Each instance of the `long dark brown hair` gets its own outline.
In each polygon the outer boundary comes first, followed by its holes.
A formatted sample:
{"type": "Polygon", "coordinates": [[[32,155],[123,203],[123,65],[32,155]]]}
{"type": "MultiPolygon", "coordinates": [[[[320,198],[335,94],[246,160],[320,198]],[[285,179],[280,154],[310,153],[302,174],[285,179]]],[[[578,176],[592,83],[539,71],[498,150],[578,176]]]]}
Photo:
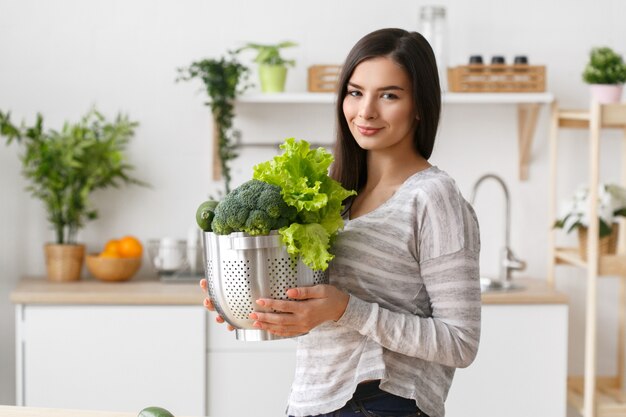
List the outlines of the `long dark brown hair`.
{"type": "Polygon", "coordinates": [[[356,66],[366,60],[378,57],[388,57],[405,69],[412,83],[414,101],[419,119],[413,141],[416,151],[427,160],[431,156],[441,111],[441,91],[435,56],[427,40],[419,33],[393,28],[375,30],[358,41],[347,56],[339,79],[336,109],[336,140],[334,146],[334,154],[335,160],[329,174],[347,189],[360,191],[365,184],[367,178],[366,151],[359,146],[351,133],[343,111],[343,101],[347,91],[347,85],[356,66]]]}

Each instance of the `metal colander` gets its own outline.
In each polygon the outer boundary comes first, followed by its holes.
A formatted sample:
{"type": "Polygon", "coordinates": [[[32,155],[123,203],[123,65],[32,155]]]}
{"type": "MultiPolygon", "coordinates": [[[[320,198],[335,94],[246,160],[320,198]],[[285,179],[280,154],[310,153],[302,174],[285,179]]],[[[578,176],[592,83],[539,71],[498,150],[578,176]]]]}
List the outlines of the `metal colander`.
{"type": "Polygon", "coordinates": [[[255,341],[281,339],[279,337],[253,327],[253,321],[247,317],[254,311],[262,312],[273,311],[259,306],[255,302],[258,298],[289,299],[285,294],[287,289],[300,286],[309,286],[328,282],[327,272],[312,270],[299,260],[295,261],[291,258],[276,231],[272,231],[268,236],[250,236],[242,232],[232,233],[228,235],[217,235],[211,232],[203,232],[203,240],[206,272],[208,283],[209,295],[218,313],[230,324],[236,328],[236,338],[240,340],[255,341]]]}

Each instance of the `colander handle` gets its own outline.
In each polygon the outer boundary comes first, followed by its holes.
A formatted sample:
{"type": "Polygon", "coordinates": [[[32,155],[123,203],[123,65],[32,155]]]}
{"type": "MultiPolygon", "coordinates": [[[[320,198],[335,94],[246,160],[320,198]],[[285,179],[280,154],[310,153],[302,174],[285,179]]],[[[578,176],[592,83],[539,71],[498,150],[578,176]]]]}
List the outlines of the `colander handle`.
{"type": "Polygon", "coordinates": [[[265,248],[272,248],[281,246],[282,243],[279,235],[269,235],[263,236],[230,237],[224,241],[227,249],[238,250],[260,249],[265,248]]]}

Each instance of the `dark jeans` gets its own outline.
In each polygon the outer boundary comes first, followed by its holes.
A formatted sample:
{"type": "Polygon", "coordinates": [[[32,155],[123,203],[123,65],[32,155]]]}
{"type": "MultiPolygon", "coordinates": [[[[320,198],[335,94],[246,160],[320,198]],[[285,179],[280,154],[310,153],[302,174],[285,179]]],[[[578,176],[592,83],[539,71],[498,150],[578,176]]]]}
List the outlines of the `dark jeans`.
{"type": "Polygon", "coordinates": [[[379,385],[380,381],[373,381],[371,382],[359,384],[351,400],[342,408],[333,412],[316,416],[314,417],[429,417],[419,409],[414,400],[401,397],[380,390],[379,385]]]}

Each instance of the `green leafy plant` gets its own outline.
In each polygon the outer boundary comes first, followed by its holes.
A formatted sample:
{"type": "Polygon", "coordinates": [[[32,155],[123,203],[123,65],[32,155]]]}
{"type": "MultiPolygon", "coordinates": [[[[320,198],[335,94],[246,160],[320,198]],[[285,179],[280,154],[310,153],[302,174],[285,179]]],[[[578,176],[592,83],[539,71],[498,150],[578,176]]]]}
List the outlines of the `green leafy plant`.
{"type": "Polygon", "coordinates": [[[610,47],[600,47],[598,48],[593,48],[590,53],[590,60],[586,66],[582,75],[585,82],[589,84],[621,84],[626,82],[626,65],[623,60],[621,55],[617,54],[610,47]]]}
{"type": "Polygon", "coordinates": [[[294,66],[296,61],[285,59],[280,55],[280,50],[286,48],[297,46],[297,43],[290,41],[285,41],[277,44],[268,44],[248,43],[237,51],[238,53],[247,50],[256,50],[258,53],[254,61],[259,64],[279,66],[294,66]]]}
{"type": "Polygon", "coordinates": [[[224,181],[226,194],[230,191],[230,184],[231,178],[229,162],[237,157],[236,146],[237,139],[240,135],[239,131],[233,128],[234,110],[234,102],[237,96],[245,91],[249,86],[247,81],[249,74],[249,69],[238,61],[234,53],[229,51],[228,56],[217,59],[205,59],[193,62],[187,67],[178,69],[179,75],[177,81],[187,81],[197,78],[201,79],[205,86],[207,95],[211,99],[205,104],[210,107],[218,132],[218,151],[220,159],[221,171],[224,181]]]}
{"type": "Polygon", "coordinates": [[[43,116],[39,113],[33,126],[26,126],[23,122],[20,127],[11,122],[9,113],[0,112],[0,135],[5,137],[9,146],[14,140],[24,148],[24,153],[20,156],[23,166],[22,174],[31,182],[26,189],[43,202],[47,210],[48,220],[56,234],[56,244],[76,244],[76,234],[88,221],[98,218],[98,211],[90,204],[90,196],[94,190],[110,187],[117,187],[122,183],[146,184],[131,177],[130,172],[134,167],[127,162],[124,152],[138,124],[119,114],[113,122],[107,121],[103,115],[92,108],[78,123],[66,122],[61,130],[43,130],[43,116]]]}
{"type": "MultiPolygon", "coordinates": [[[[599,235],[601,238],[607,236],[611,233],[611,226],[615,221],[615,216],[626,216],[626,189],[616,184],[600,184],[598,190],[598,199],[599,235]]],[[[554,227],[565,229],[568,233],[581,227],[586,228],[589,226],[589,214],[588,212],[590,204],[589,195],[589,190],[587,186],[580,186],[571,198],[563,205],[560,218],[555,221],[554,227]]]]}

